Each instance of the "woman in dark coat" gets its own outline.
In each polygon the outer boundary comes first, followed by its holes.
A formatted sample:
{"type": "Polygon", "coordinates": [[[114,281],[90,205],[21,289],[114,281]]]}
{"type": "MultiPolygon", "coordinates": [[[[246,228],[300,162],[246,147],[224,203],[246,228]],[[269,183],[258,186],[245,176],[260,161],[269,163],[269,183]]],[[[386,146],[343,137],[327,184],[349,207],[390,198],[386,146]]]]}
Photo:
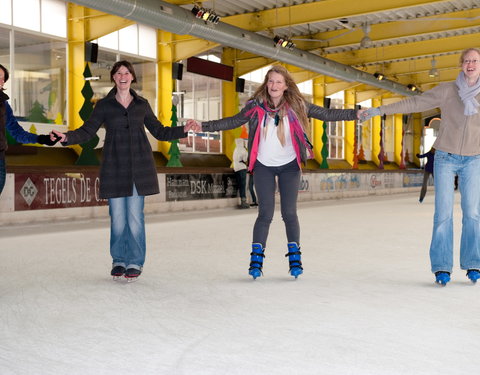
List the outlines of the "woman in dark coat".
{"type": "Polygon", "coordinates": [[[145,259],[146,251],[144,213],[144,196],[159,193],[157,173],[151,147],[144,127],[158,140],[168,141],[185,137],[192,126],[178,127],[164,127],[154,114],[147,100],[137,94],[130,86],[137,81],[133,65],[127,61],[120,61],[115,63],[110,73],[111,80],[116,86],[102,99],[98,101],[89,119],[78,129],[65,133],[53,132],[52,136],[60,136],[63,145],[82,144],[94,137],[102,123],[106,130],[100,174],[100,197],[108,200],[111,219],[111,227],[110,250],[113,261],[111,274],[115,279],[124,276],[130,281],[135,280],[141,273],[145,259]]]}

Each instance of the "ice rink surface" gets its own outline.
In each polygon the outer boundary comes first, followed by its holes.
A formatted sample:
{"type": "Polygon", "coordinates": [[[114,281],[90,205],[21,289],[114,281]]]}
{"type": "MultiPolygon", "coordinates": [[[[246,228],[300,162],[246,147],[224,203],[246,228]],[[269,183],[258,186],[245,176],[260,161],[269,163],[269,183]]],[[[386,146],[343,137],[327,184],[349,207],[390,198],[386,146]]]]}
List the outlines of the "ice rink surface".
{"type": "Polygon", "coordinates": [[[123,373],[174,375],[398,375],[461,375],[478,373],[480,364],[480,285],[472,285],[457,265],[461,218],[458,193],[455,211],[455,267],[450,284],[443,288],[435,285],[430,271],[428,254],[433,218],[433,194],[429,192],[423,204],[418,204],[418,194],[412,194],[299,203],[299,216],[301,224],[304,274],[295,281],[288,273],[285,232],[278,207],[270,230],[263,277],[254,281],[247,275],[252,229],[257,209],[241,210],[229,209],[147,216],[147,258],[143,274],[136,283],[115,282],[110,278],[109,220],[0,227],[1,280],[0,285],[0,375],[110,375],[123,373]]]}

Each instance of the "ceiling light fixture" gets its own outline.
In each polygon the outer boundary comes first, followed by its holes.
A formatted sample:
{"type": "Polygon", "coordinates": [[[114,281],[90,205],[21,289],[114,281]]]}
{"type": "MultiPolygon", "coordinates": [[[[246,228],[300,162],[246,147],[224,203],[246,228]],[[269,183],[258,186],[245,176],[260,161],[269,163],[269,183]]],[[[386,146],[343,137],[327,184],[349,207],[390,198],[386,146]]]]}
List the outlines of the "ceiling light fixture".
{"type": "Polygon", "coordinates": [[[362,27],[364,33],[364,37],[361,39],[360,43],[360,47],[365,48],[371,47],[372,41],[369,36],[370,29],[370,25],[366,23],[362,27]]]}
{"type": "Polygon", "coordinates": [[[439,76],[439,73],[437,68],[436,67],[436,61],[434,56],[431,61],[431,69],[430,69],[428,74],[430,78],[435,78],[439,76]]]}
{"type": "Polygon", "coordinates": [[[412,84],[408,84],[407,87],[409,90],[413,92],[418,91],[418,89],[416,85],[412,84]]]}
{"type": "Polygon", "coordinates": [[[294,43],[289,39],[285,37],[275,36],[274,39],[273,38],[276,47],[280,47],[284,48],[291,49],[295,47],[295,43],[294,43]]]}
{"type": "Polygon", "coordinates": [[[208,9],[194,5],[194,6],[191,11],[194,15],[195,17],[203,20],[206,22],[210,22],[216,24],[219,22],[220,18],[215,12],[209,9],[208,9]]]}
{"type": "Polygon", "coordinates": [[[385,79],[385,75],[383,73],[377,72],[373,74],[375,75],[374,76],[377,80],[381,81],[385,79]]]}

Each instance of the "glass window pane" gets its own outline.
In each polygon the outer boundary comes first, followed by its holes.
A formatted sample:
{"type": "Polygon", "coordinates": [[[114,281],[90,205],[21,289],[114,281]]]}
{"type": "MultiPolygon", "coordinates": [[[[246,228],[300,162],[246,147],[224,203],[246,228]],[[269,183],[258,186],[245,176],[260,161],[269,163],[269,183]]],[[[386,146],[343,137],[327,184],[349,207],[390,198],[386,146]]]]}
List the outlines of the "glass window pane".
{"type": "Polygon", "coordinates": [[[157,58],[157,33],[155,29],[143,25],[139,25],[139,49],[138,54],[144,56],[152,58],[157,58]]]}
{"type": "Polygon", "coordinates": [[[102,37],[98,38],[98,46],[103,47],[115,50],[119,49],[118,48],[118,30],[114,32],[109,34],[102,37]]]}
{"type": "Polygon", "coordinates": [[[123,52],[134,54],[138,54],[138,25],[134,24],[134,25],[129,26],[119,30],[119,50],[123,52]]]}
{"type": "Polygon", "coordinates": [[[0,23],[11,25],[12,21],[11,18],[11,1],[13,0],[0,0],[0,10],[1,8],[0,15],[0,23]]]}
{"type": "Polygon", "coordinates": [[[66,43],[35,35],[15,32],[14,37],[15,42],[14,51],[15,70],[11,84],[13,96],[11,103],[16,116],[33,122],[48,123],[58,122],[65,123],[66,87],[66,76],[65,72],[66,62],[66,43]]]}
{"type": "Polygon", "coordinates": [[[40,4],[39,0],[23,0],[21,1],[13,1],[13,25],[19,27],[27,29],[36,31],[40,31],[40,4]]]}
{"type": "Polygon", "coordinates": [[[41,23],[42,21],[42,32],[45,33],[62,37],[67,37],[66,11],[66,4],[64,1],[56,0],[42,0],[41,23]]]}

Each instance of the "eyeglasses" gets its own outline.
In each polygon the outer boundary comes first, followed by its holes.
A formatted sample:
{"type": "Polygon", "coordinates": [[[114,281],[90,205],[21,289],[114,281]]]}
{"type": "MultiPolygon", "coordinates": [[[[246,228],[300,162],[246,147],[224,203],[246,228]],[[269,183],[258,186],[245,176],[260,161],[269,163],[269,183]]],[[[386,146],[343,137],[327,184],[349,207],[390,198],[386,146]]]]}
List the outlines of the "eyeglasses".
{"type": "Polygon", "coordinates": [[[479,63],[479,60],[475,60],[477,59],[473,60],[465,60],[464,59],[463,64],[471,64],[469,63],[475,64],[479,63]]]}

